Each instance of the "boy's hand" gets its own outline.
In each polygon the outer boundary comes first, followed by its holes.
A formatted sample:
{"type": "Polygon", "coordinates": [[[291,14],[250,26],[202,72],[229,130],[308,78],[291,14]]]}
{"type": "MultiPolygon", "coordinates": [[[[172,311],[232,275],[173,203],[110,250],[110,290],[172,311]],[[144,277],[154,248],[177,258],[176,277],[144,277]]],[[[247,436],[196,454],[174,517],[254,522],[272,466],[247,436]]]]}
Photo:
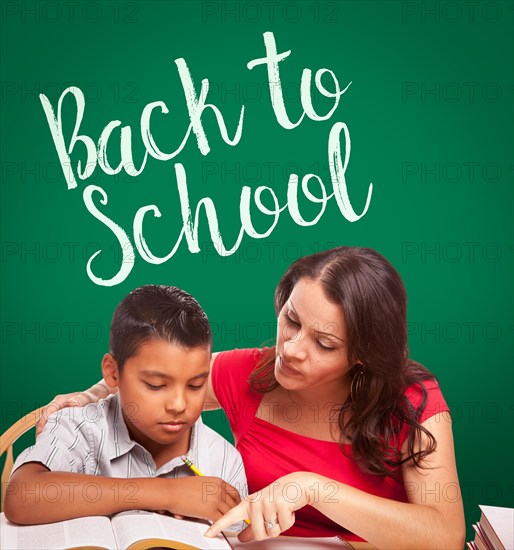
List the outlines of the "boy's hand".
{"type": "Polygon", "coordinates": [[[241,501],[239,493],[235,488],[218,477],[204,476],[190,476],[168,480],[172,483],[166,485],[165,489],[166,493],[162,495],[165,501],[158,503],[166,506],[159,505],[159,509],[165,508],[175,516],[191,517],[216,521],[241,501]]]}

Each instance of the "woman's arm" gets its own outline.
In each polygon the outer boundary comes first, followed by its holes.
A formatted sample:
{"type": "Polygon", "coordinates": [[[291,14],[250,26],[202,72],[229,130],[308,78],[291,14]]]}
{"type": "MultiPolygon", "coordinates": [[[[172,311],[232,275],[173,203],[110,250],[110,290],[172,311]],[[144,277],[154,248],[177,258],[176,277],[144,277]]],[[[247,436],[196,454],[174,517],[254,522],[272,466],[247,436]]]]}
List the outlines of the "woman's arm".
{"type": "Polygon", "coordinates": [[[211,410],[215,410],[221,408],[218,400],[214,392],[214,389],[212,383],[212,373],[213,367],[215,360],[218,355],[218,352],[212,354],[211,358],[210,367],[210,371],[207,383],[208,384],[206,398],[204,404],[203,410],[206,411],[211,410]]]}
{"type": "MultiPolygon", "coordinates": [[[[451,421],[449,414],[445,412],[435,415],[422,424],[436,438],[438,448],[425,459],[426,469],[416,469],[410,463],[401,470],[409,503],[403,503],[371,496],[350,487],[341,488],[338,492],[341,496],[343,506],[334,506],[320,498],[320,502],[313,505],[327,516],[381,548],[463,548],[465,541],[465,523],[462,500],[456,467],[451,421]]],[[[426,438],[422,438],[422,446],[426,445],[426,438]]]]}
{"type": "Polygon", "coordinates": [[[340,525],[380,548],[463,548],[465,540],[465,526],[462,502],[455,462],[451,422],[447,413],[440,413],[422,423],[432,434],[438,443],[436,450],[426,458],[425,463],[428,468],[420,470],[409,465],[404,467],[402,472],[409,503],[404,503],[378,497],[323,476],[306,472],[298,472],[282,477],[256,495],[252,495],[214,524],[207,532],[213,536],[227,526],[248,516],[252,523],[240,536],[241,540],[262,539],[278,535],[293,525],[295,511],[309,504],[340,525]],[[265,521],[272,522],[276,517],[279,525],[266,530],[265,521]]]}
{"type": "MultiPolygon", "coordinates": [[[[89,403],[94,403],[109,396],[111,394],[117,393],[117,387],[111,387],[107,385],[103,379],[85,391],[58,395],[44,408],[36,425],[36,437],[41,433],[49,417],[54,413],[63,408],[70,407],[83,406],[89,403]]],[[[212,370],[215,359],[218,353],[213,353],[211,359],[207,393],[204,405],[204,410],[212,410],[219,409],[220,405],[214,392],[212,385],[212,370]]]]}
{"type": "Polygon", "coordinates": [[[20,524],[36,524],[67,520],[79,517],[98,515],[109,515],[127,510],[140,509],[158,511],[164,510],[183,516],[214,520],[218,519],[240,501],[239,494],[236,489],[219,478],[190,476],[178,478],[114,478],[67,472],[51,471],[40,463],[32,462],[22,465],[15,471],[6,488],[5,515],[10,521],[20,524]]]}

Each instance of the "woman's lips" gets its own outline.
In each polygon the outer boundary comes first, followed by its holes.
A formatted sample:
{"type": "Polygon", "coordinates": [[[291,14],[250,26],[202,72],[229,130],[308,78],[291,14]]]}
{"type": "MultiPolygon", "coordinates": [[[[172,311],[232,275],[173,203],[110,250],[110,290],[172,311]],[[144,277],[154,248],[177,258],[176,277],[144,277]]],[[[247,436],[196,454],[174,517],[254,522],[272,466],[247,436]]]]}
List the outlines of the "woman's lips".
{"type": "Polygon", "coordinates": [[[284,374],[288,376],[300,376],[301,372],[291,367],[286,363],[284,361],[281,355],[278,355],[279,370],[284,374]]]}

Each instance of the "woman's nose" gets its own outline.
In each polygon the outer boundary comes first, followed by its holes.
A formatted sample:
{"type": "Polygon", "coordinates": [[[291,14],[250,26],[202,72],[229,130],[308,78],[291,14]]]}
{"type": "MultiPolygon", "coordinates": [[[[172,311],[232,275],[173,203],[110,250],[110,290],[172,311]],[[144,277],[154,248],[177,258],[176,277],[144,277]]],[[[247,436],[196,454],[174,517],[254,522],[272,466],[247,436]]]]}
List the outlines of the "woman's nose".
{"type": "Polygon", "coordinates": [[[307,355],[305,347],[305,342],[303,338],[303,334],[301,329],[298,329],[294,334],[290,334],[285,338],[283,346],[283,353],[286,358],[294,358],[298,360],[304,360],[307,355]]]}

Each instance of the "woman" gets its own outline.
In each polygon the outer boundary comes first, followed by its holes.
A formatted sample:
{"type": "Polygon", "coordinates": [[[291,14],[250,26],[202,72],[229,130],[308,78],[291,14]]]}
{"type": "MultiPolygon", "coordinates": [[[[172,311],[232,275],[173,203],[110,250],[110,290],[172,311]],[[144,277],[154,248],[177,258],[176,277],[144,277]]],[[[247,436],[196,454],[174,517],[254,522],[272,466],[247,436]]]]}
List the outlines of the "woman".
{"type": "MultiPolygon", "coordinates": [[[[252,524],[240,536],[240,540],[263,539],[283,534],[305,536],[342,536],[347,540],[366,540],[378,547],[411,548],[463,548],[465,533],[463,510],[456,468],[449,411],[435,379],[425,368],[407,358],[406,297],[402,280],[388,261],[370,249],[342,247],[299,259],[290,267],[278,285],[275,296],[278,327],[276,348],[231,351],[214,354],[206,404],[224,408],[245,464],[251,495],[211,526],[206,534],[211,535],[239,520],[249,518],[252,524]]],[[[53,407],[80,404],[106,396],[106,387],[101,383],[84,393],[57,397],[53,407]]]]}

